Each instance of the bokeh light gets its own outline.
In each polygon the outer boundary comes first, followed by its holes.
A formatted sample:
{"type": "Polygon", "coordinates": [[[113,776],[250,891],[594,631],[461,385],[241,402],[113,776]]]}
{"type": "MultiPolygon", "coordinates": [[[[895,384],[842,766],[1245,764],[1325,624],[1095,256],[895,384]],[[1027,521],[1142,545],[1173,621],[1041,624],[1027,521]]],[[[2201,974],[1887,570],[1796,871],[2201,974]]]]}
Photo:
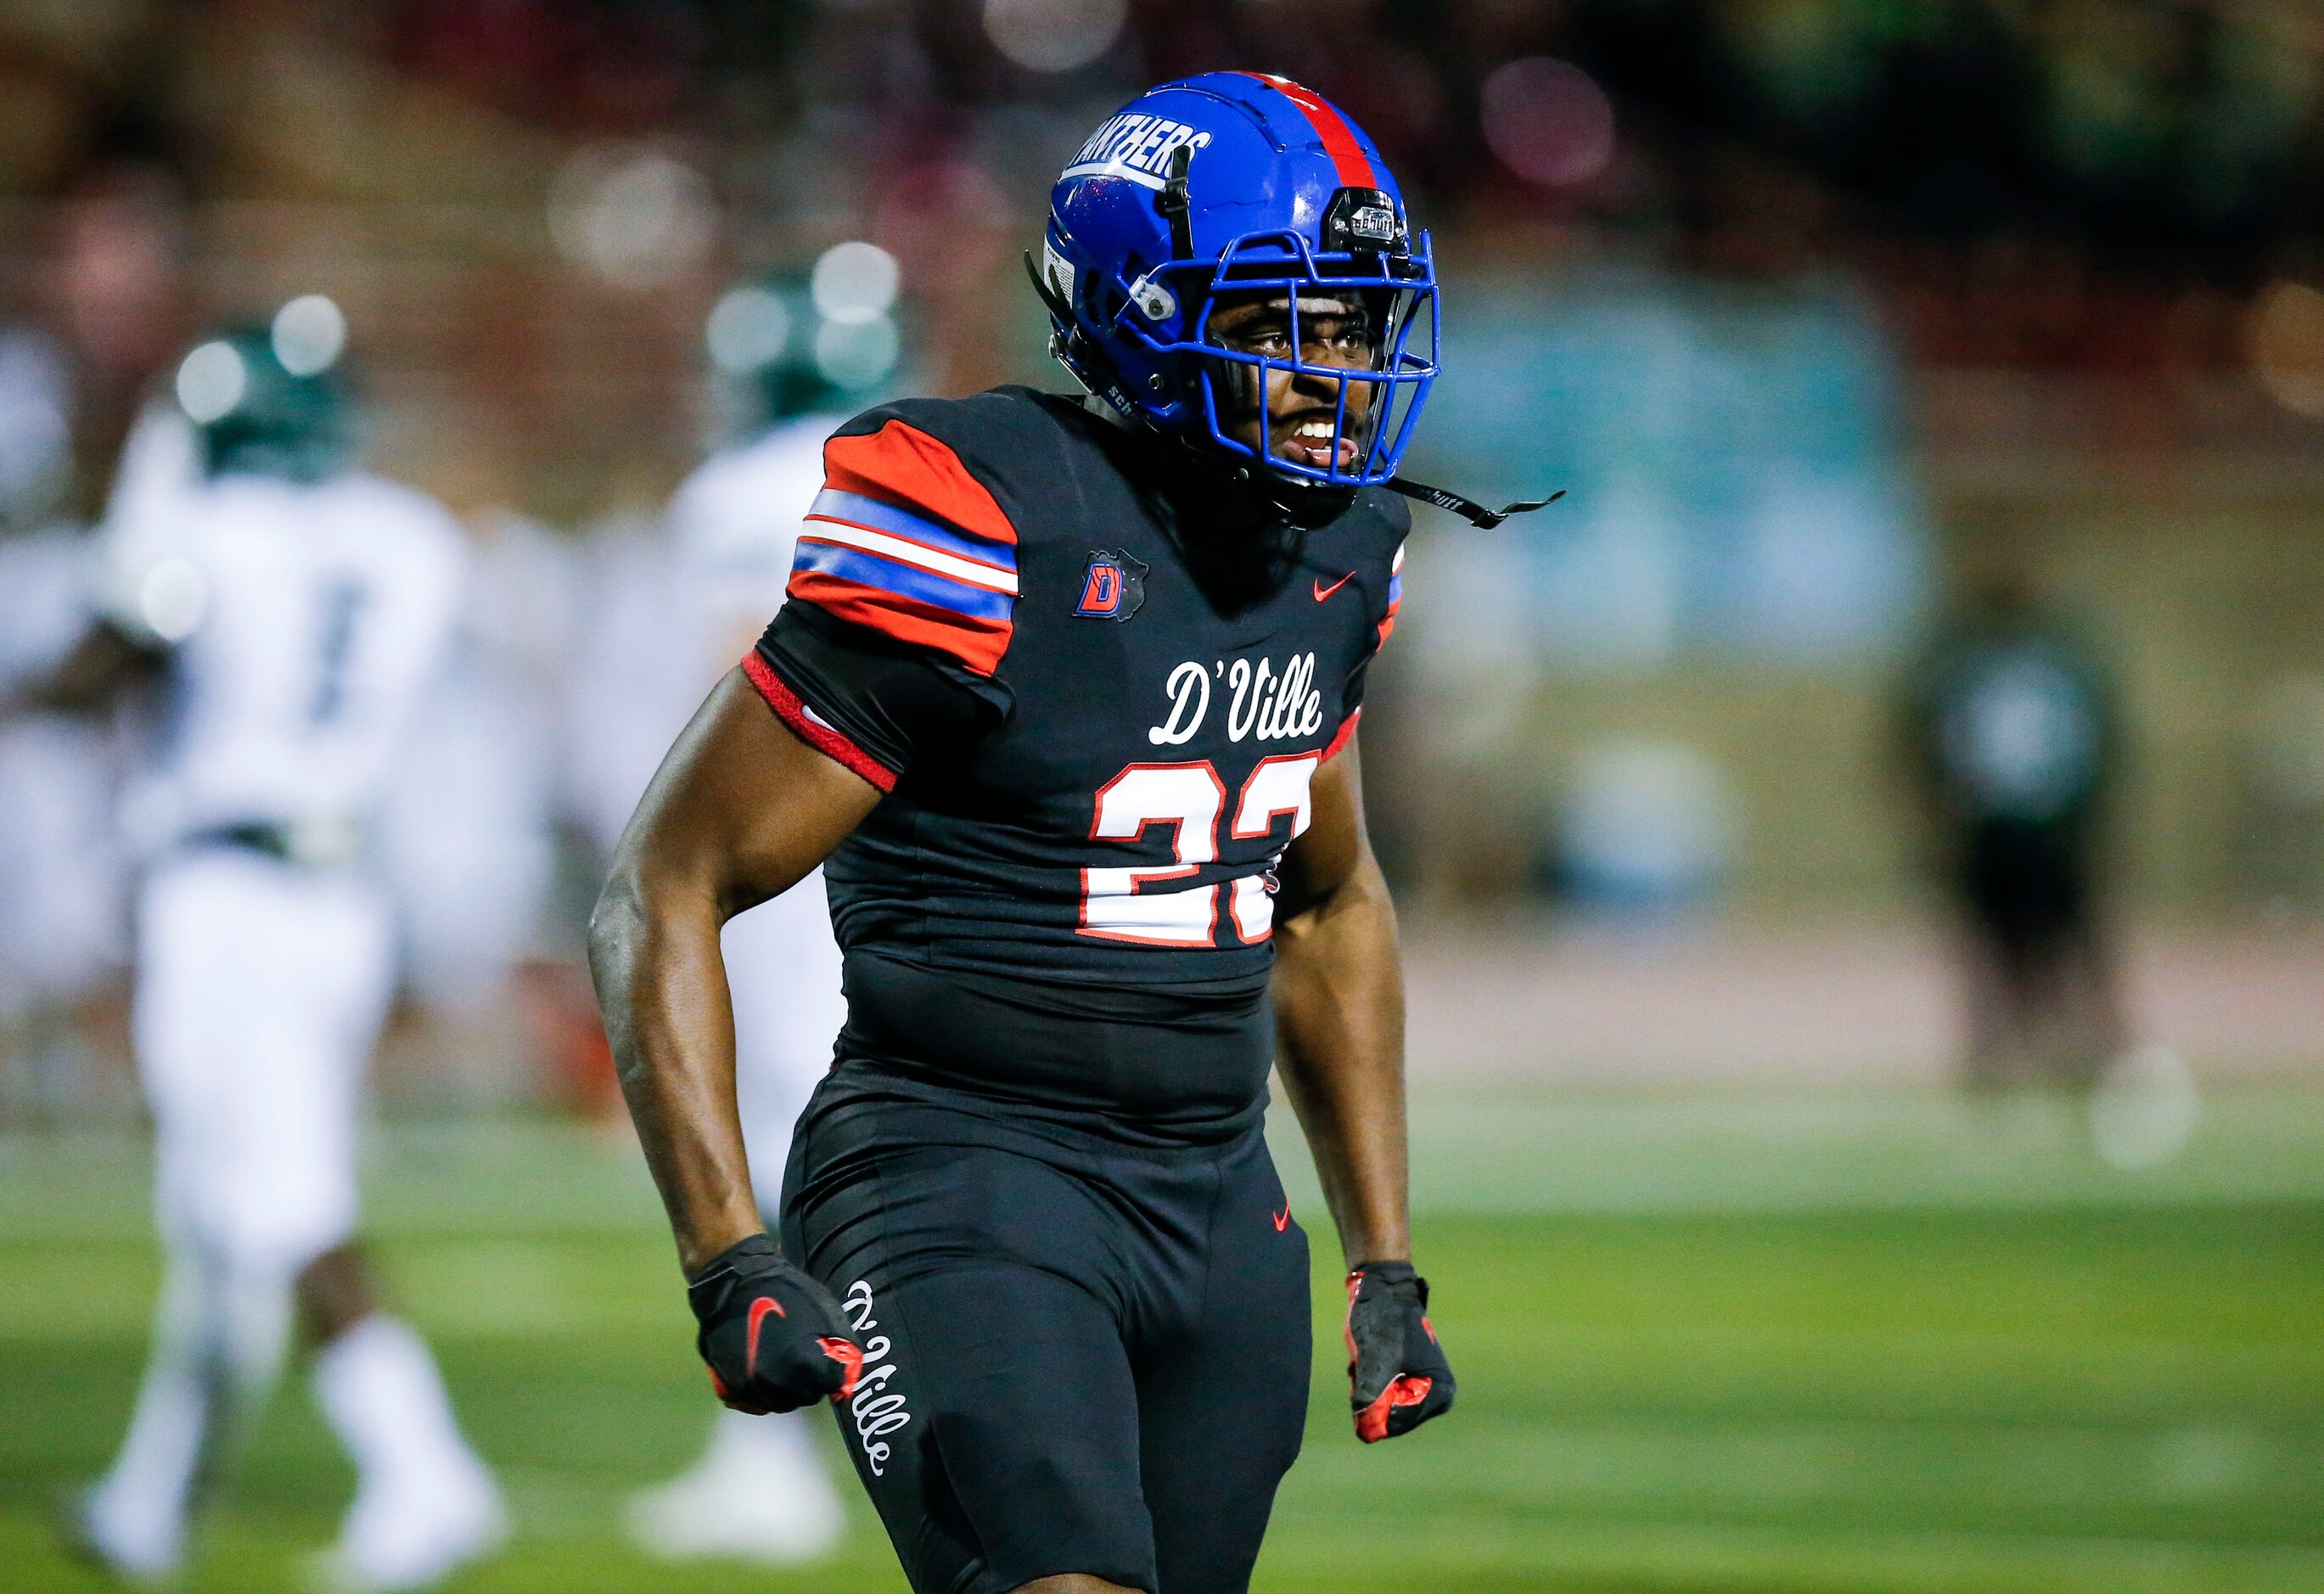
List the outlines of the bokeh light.
{"type": "Polygon", "coordinates": [[[2098,1083],[2089,1105],[2092,1147],[2108,1166],[2124,1170],[2152,1168],[2170,1162],[2183,1151],[2196,1130],[2201,1113],[2200,1092],[2187,1064],[2169,1047],[2152,1045],[2134,1049],[2114,1062],[2098,1083]]]}
{"type": "Polygon", "coordinates": [[[321,294],[307,294],[290,300],[277,311],[271,327],[271,341],[275,356],[288,372],[296,376],[313,376],[327,369],[338,359],[346,340],[347,326],[344,314],[332,299],[321,294]]]}
{"type": "Polygon", "coordinates": [[[706,327],[706,346],[715,366],[724,374],[749,373],[780,355],[789,336],[789,314],[779,295],[756,284],[744,284],[727,292],[715,307],[706,327]]]}
{"type": "Polygon", "coordinates": [[[247,373],[242,355],[229,344],[220,339],[203,344],[190,352],[180,365],[175,381],[175,392],[185,413],[198,425],[208,425],[226,416],[241,401],[247,388],[247,373]]]}
{"type": "Polygon", "coordinates": [[[638,290],[657,286],[703,263],[717,240],[717,213],[707,180],[691,167],[658,152],[633,146],[584,148],[568,161],[553,183],[549,200],[549,224],[553,241],[567,261],[611,282],[638,290]]]}
{"type": "Polygon", "coordinates": [[[166,643],[178,643],[190,636],[198,626],[208,608],[208,584],[198,567],[185,557],[171,557],[156,562],[139,583],[137,594],[138,614],[153,636],[166,643]]]}
{"type": "Polygon", "coordinates": [[[818,371],[832,383],[849,390],[868,387],[882,380],[895,369],[900,352],[900,337],[894,321],[883,314],[868,320],[851,322],[826,320],[816,331],[814,355],[818,371]]]}
{"type": "Polygon", "coordinates": [[[2286,281],[2272,284],[2255,301],[2247,322],[2247,345],[2252,372],[2264,390],[2286,409],[2310,418],[2324,418],[2324,292],[2302,283],[2286,281]]]}
{"type": "Polygon", "coordinates": [[[1127,16],[1126,0],[984,0],[984,27],[995,48],[1012,62],[1033,70],[1057,74],[1086,66],[1103,55],[1120,34],[1127,16]]]}
{"type": "Polygon", "coordinates": [[[1605,170],[1616,150],[1616,126],[1612,104],[1590,75],[1568,62],[1543,56],[1508,61],[1486,77],[1480,91],[1480,123],[1488,146],[1513,173],[1542,187],[1564,187],[1585,181],[1605,170]]]}
{"type": "Polygon", "coordinates": [[[811,274],[810,290],[817,312],[827,320],[841,323],[868,322],[887,313],[896,297],[901,278],[897,261],[886,250],[865,241],[848,241],[831,247],[818,258],[811,274]]]}

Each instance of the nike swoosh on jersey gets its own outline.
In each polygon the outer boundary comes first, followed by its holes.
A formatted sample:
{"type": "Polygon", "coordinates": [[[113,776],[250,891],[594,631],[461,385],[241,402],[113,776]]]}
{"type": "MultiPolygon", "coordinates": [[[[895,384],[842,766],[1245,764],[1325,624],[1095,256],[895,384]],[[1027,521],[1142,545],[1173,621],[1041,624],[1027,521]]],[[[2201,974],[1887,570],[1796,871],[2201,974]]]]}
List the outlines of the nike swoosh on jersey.
{"type": "Polygon", "coordinates": [[[1317,578],[1312,582],[1314,600],[1319,604],[1325,601],[1351,580],[1354,573],[1351,572],[1326,587],[1317,578]]]}

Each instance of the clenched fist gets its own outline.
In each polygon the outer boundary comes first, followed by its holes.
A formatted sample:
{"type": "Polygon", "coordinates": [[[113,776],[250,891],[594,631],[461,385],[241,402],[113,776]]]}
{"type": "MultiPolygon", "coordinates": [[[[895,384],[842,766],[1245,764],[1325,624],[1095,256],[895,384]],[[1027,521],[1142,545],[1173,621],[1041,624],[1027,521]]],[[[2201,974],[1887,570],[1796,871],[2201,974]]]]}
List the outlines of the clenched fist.
{"type": "Polygon", "coordinates": [[[1367,1444],[1400,1434],[1452,1408],[1456,1382],[1427,1316],[1428,1285],[1406,1262],[1361,1264],[1349,1275],[1346,1332],[1355,1429],[1367,1444]]]}
{"type": "Polygon", "coordinates": [[[738,1241],[703,1267],[688,1283],[688,1299],[699,1324],[697,1346],[721,1401],[733,1409],[755,1414],[794,1410],[826,1396],[842,1403],[852,1395],[862,1368],[862,1352],[847,1331],[838,1304],[823,1285],[787,1259],[771,1238],[761,1233],[738,1241]]]}

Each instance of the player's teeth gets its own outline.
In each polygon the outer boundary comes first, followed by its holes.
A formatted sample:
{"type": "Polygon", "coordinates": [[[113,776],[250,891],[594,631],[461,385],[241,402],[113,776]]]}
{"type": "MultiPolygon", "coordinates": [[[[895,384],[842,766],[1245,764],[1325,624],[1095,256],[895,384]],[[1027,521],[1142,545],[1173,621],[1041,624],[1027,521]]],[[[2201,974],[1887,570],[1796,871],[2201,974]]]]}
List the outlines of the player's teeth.
{"type": "Polygon", "coordinates": [[[1297,428],[1296,436],[1322,438],[1328,438],[1332,436],[1333,428],[1328,423],[1317,422],[1305,423],[1297,428]]]}

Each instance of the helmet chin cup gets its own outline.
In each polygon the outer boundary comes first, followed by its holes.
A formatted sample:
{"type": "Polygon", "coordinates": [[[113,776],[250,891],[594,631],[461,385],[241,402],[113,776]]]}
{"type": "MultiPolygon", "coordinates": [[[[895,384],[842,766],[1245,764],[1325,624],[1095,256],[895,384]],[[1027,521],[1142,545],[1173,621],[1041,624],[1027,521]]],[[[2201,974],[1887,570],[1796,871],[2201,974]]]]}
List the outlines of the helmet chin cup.
{"type": "Polygon", "coordinates": [[[1077,380],[1129,419],[1241,468],[1292,516],[1394,477],[1437,372],[1437,287],[1428,235],[1412,233],[1394,179],[1364,133],[1317,95],[1283,79],[1246,73],[1212,73],[1163,85],[1103,122],[1065,170],[1054,190],[1039,268],[1028,267],[1053,324],[1052,352],[1077,380]],[[1313,451],[1321,465],[1286,457],[1235,438],[1235,419],[1286,377],[1330,410],[1332,431],[1313,451]],[[1299,318],[1319,299],[1360,299],[1373,320],[1374,358],[1362,369],[1308,360],[1299,318]],[[1288,354],[1264,355],[1226,346],[1209,327],[1221,296],[1250,294],[1279,299],[1289,322],[1288,354]],[[1222,407],[1222,386],[1240,397],[1222,407]]]}

